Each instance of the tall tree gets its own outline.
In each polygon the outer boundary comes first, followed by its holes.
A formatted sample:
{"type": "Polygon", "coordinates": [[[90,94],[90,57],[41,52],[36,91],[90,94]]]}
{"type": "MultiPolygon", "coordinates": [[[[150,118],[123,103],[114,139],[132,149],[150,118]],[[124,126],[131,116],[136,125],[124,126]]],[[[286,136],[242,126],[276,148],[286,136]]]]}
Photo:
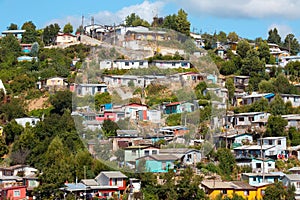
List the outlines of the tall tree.
{"type": "Polygon", "coordinates": [[[50,103],[53,105],[54,109],[53,108],[54,113],[61,114],[61,115],[63,114],[65,110],[72,110],[72,92],[71,92],[67,90],[65,91],[57,91],[56,94],[50,97],[50,103]]]}
{"type": "Polygon", "coordinates": [[[227,39],[232,42],[238,42],[239,38],[239,36],[234,32],[229,32],[227,36],[227,39]]]}
{"type": "MultiPolygon", "coordinates": [[[[244,59],[242,62],[241,74],[244,75],[249,75],[252,73],[260,73],[265,71],[265,67],[264,62],[262,62],[259,58],[259,53],[258,51],[254,49],[251,49],[247,51],[244,59]]],[[[244,55],[244,51],[248,48],[244,47],[246,48],[243,48],[243,53],[240,53],[244,55]]]]}
{"type": "Polygon", "coordinates": [[[162,27],[165,28],[175,30],[177,29],[176,22],[176,14],[172,14],[174,15],[169,15],[164,18],[162,27]]]}
{"type": "Polygon", "coordinates": [[[259,42],[258,46],[258,50],[260,59],[264,59],[266,64],[268,64],[270,59],[270,52],[269,47],[266,41],[261,41],[263,42],[259,42]]]}
{"type": "Polygon", "coordinates": [[[237,54],[240,55],[241,58],[245,58],[247,54],[247,53],[250,49],[251,48],[249,42],[245,40],[243,40],[239,42],[237,46],[237,54]]]}
{"type": "Polygon", "coordinates": [[[22,39],[22,43],[30,43],[30,44],[37,41],[37,34],[36,27],[32,21],[27,21],[29,22],[25,22],[22,26],[21,29],[26,31],[25,32],[24,34],[23,32],[22,39]]]}
{"type": "Polygon", "coordinates": [[[275,28],[270,30],[269,29],[268,35],[269,33],[268,37],[267,41],[269,42],[267,43],[274,43],[278,45],[282,44],[281,43],[281,38],[278,32],[277,28],[275,28]]]}
{"type": "Polygon", "coordinates": [[[236,165],[236,162],[234,156],[231,152],[230,149],[224,148],[219,148],[217,152],[217,158],[219,162],[219,165],[223,175],[224,175],[228,178],[232,173],[233,172],[236,165]]]}
{"type": "Polygon", "coordinates": [[[268,136],[276,137],[279,136],[284,136],[286,135],[285,128],[288,124],[287,120],[283,119],[281,116],[277,116],[271,115],[268,119],[267,127],[266,130],[265,135],[268,136]]]}
{"type": "Polygon", "coordinates": [[[283,115],[287,114],[287,112],[285,104],[283,100],[280,95],[276,95],[274,99],[270,104],[270,113],[274,115],[283,115]]]}
{"type": "Polygon", "coordinates": [[[50,24],[50,25],[45,27],[43,33],[43,40],[46,45],[54,44],[56,35],[57,35],[60,30],[60,28],[58,24],[56,23],[54,24],[50,24]]]}
{"type": "Polygon", "coordinates": [[[176,17],[176,22],[175,20],[177,31],[184,34],[188,36],[190,35],[190,23],[187,18],[188,16],[188,14],[182,9],[181,8],[178,12],[177,16],[176,17]]]}
{"type": "Polygon", "coordinates": [[[8,30],[18,30],[18,25],[13,23],[11,23],[10,26],[7,27],[8,30]]]}
{"type": "Polygon", "coordinates": [[[149,27],[150,25],[147,21],[140,18],[141,17],[135,14],[136,13],[132,13],[126,17],[125,20],[126,26],[142,26],[149,27]]]}
{"type": "Polygon", "coordinates": [[[235,89],[234,82],[232,78],[228,78],[227,80],[226,78],[225,87],[226,87],[228,91],[229,101],[231,102],[234,96],[235,89]]]}
{"type": "Polygon", "coordinates": [[[64,26],[63,31],[64,33],[68,33],[69,34],[73,33],[73,25],[72,27],[71,23],[68,23],[64,26]]]}
{"type": "Polygon", "coordinates": [[[299,43],[297,39],[294,35],[295,34],[287,34],[289,35],[285,35],[287,36],[285,37],[283,46],[287,48],[292,55],[296,55],[299,51],[300,50],[300,46],[299,43]]]}

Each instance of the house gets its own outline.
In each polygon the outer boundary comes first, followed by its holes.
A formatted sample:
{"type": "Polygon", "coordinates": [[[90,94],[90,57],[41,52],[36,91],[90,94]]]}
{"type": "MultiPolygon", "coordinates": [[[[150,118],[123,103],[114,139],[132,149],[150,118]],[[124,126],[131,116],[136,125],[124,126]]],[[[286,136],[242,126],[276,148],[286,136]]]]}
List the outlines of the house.
{"type": "Polygon", "coordinates": [[[266,156],[271,156],[275,159],[287,158],[286,152],[287,148],[287,142],[286,137],[264,137],[266,138],[262,138],[258,139],[258,145],[261,145],[262,143],[262,146],[267,145],[271,145],[276,147],[274,148],[271,149],[273,150],[270,150],[268,155],[266,156]]]}
{"type": "Polygon", "coordinates": [[[254,92],[250,95],[246,95],[242,97],[242,104],[245,105],[250,105],[259,100],[263,98],[266,98],[268,101],[269,103],[275,96],[275,94],[273,93],[258,93],[254,92]]]}
{"type": "Polygon", "coordinates": [[[18,186],[22,186],[23,185],[22,178],[18,176],[0,176],[0,187],[2,188],[6,188],[18,186]]]}
{"type": "Polygon", "coordinates": [[[233,126],[236,127],[244,127],[248,126],[248,127],[252,125],[252,122],[258,121],[258,120],[269,117],[270,115],[269,113],[261,112],[249,112],[247,113],[243,113],[235,114],[233,118],[233,126]]]}
{"type": "Polygon", "coordinates": [[[107,92],[107,85],[105,84],[78,84],[76,90],[77,95],[81,96],[90,95],[95,95],[97,93],[102,93],[107,92]]]}
{"type": "Polygon", "coordinates": [[[102,112],[104,113],[97,113],[95,117],[95,119],[101,123],[105,122],[103,121],[108,119],[115,122],[116,122],[120,120],[120,119],[124,119],[125,117],[125,112],[123,111],[106,110],[104,111],[102,112]]]}
{"type": "Polygon", "coordinates": [[[7,199],[14,200],[19,200],[26,199],[26,186],[16,186],[12,187],[2,188],[1,193],[1,197],[0,199],[3,200],[7,199]]]}
{"type": "Polygon", "coordinates": [[[118,187],[118,191],[120,191],[122,195],[123,192],[126,188],[126,182],[127,176],[122,173],[119,171],[101,171],[100,174],[95,177],[96,182],[99,183],[100,186],[116,186],[118,187]]]}
{"type": "Polygon", "coordinates": [[[22,165],[18,164],[20,165],[15,165],[8,167],[1,167],[0,170],[0,176],[16,176],[20,175],[24,176],[28,176],[36,174],[38,170],[35,168],[26,165],[22,165]]]}
{"type": "Polygon", "coordinates": [[[295,188],[295,200],[300,199],[300,175],[298,174],[287,174],[283,176],[282,180],[283,186],[287,187],[290,186],[294,186],[295,188]]]}
{"type": "Polygon", "coordinates": [[[287,170],[293,174],[299,174],[300,176],[300,167],[293,167],[287,170]]]}
{"type": "Polygon", "coordinates": [[[183,126],[165,126],[167,127],[163,127],[158,130],[158,134],[159,133],[166,136],[183,136],[189,132],[188,128],[183,126]]]}
{"type": "Polygon", "coordinates": [[[282,98],[285,104],[286,103],[289,101],[291,102],[293,108],[294,107],[299,107],[300,105],[300,95],[292,94],[280,94],[280,95],[282,98]]]}
{"type": "Polygon", "coordinates": [[[230,198],[235,194],[241,196],[245,199],[252,200],[259,200],[263,199],[261,197],[258,193],[256,188],[252,186],[247,183],[240,181],[236,181],[228,182],[217,180],[205,180],[201,182],[200,187],[204,189],[205,193],[209,196],[209,199],[217,199],[220,195],[225,197],[226,196],[230,197],[230,198]]]}
{"type": "Polygon", "coordinates": [[[135,69],[144,68],[148,68],[148,60],[127,60],[117,59],[119,60],[114,60],[112,64],[112,68],[115,69],[135,69]]]}
{"type": "Polygon", "coordinates": [[[279,181],[284,174],[282,173],[242,173],[241,178],[242,181],[246,181],[248,183],[252,186],[259,186],[263,183],[274,183],[279,181]]]}
{"type": "Polygon", "coordinates": [[[48,79],[47,78],[46,84],[45,86],[50,90],[63,90],[67,88],[68,84],[66,81],[66,79],[61,77],[53,77],[48,79]]]}
{"type": "Polygon", "coordinates": [[[155,155],[159,154],[159,149],[154,147],[148,146],[130,146],[126,148],[124,148],[124,162],[134,163],[135,165],[136,159],[137,159],[141,157],[151,155],[155,155]]]}
{"type": "Polygon", "coordinates": [[[38,176],[35,174],[31,174],[33,175],[29,175],[22,177],[23,179],[23,185],[26,186],[27,195],[25,195],[29,198],[33,198],[34,194],[34,189],[40,185],[40,182],[38,176]]]}
{"type": "Polygon", "coordinates": [[[166,32],[162,31],[151,31],[151,30],[139,27],[138,27],[134,29],[129,29],[126,27],[128,30],[125,35],[125,39],[127,42],[132,41],[137,41],[135,40],[142,41],[163,41],[168,39],[166,32]]]}
{"type": "Polygon", "coordinates": [[[270,171],[274,171],[275,169],[275,160],[267,158],[261,159],[263,158],[253,158],[251,163],[252,171],[256,173],[269,173],[270,171]]]}
{"type": "Polygon", "coordinates": [[[101,185],[94,179],[83,179],[79,182],[83,184],[84,184],[92,196],[92,197],[102,199],[113,198],[113,197],[115,193],[119,193],[118,190],[118,186],[107,186],[101,185]]]}
{"type": "Polygon", "coordinates": [[[9,35],[14,35],[17,39],[21,40],[22,39],[22,35],[27,31],[25,30],[4,30],[6,31],[2,31],[2,35],[6,36],[9,35]]]}
{"type": "Polygon", "coordinates": [[[168,148],[166,149],[160,149],[159,151],[159,155],[174,155],[181,159],[179,160],[181,164],[182,165],[195,165],[199,162],[201,162],[202,156],[200,151],[195,149],[183,148],[168,148]]]}
{"type": "Polygon", "coordinates": [[[263,146],[257,145],[242,145],[244,146],[237,147],[233,149],[235,157],[238,163],[241,163],[238,165],[245,165],[244,161],[245,162],[249,164],[252,160],[252,158],[256,158],[261,157],[261,154],[266,157],[271,157],[269,156],[276,157],[277,155],[276,149],[275,145],[261,145],[263,146]]]}
{"type": "Polygon", "coordinates": [[[218,80],[218,79],[217,75],[213,74],[208,74],[206,77],[207,84],[208,83],[216,84],[218,80]]]}
{"type": "Polygon", "coordinates": [[[146,115],[148,107],[147,105],[135,103],[130,103],[128,104],[123,106],[123,107],[125,114],[125,118],[130,117],[128,118],[138,120],[140,119],[140,115],[146,115]]]}
{"type": "Polygon", "coordinates": [[[226,103],[228,98],[228,90],[225,88],[207,88],[203,91],[203,95],[205,95],[205,96],[209,94],[210,94],[213,100],[215,100],[219,101],[223,103],[226,103]]]}
{"type": "Polygon", "coordinates": [[[233,148],[244,145],[245,144],[252,144],[253,140],[253,138],[252,134],[244,132],[245,133],[240,133],[236,132],[232,133],[228,131],[225,130],[225,133],[220,134],[215,137],[218,144],[223,142],[227,143],[227,147],[232,148],[233,148]]]}
{"type": "Polygon", "coordinates": [[[74,44],[78,42],[77,36],[74,35],[69,33],[64,33],[60,32],[56,35],[55,44],[58,45],[63,45],[70,44],[74,44]]]}
{"type": "Polygon", "coordinates": [[[180,68],[189,69],[193,66],[192,65],[189,61],[181,60],[155,60],[150,63],[157,67],[161,69],[178,69],[180,68]]]}
{"type": "Polygon", "coordinates": [[[247,88],[249,84],[249,78],[251,77],[247,76],[234,76],[234,85],[236,89],[239,89],[245,91],[246,87],[247,88]]]}
{"type": "Polygon", "coordinates": [[[63,185],[65,186],[59,189],[62,190],[65,194],[65,195],[69,193],[70,193],[74,194],[82,199],[88,196],[90,196],[90,188],[88,188],[85,184],[81,183],[66,183],[63,185]]]}
{"type": "Polygon", "coordinates": [[[35,117],[24,117],[22,118],[15,118],[15,120],[17,123],[18,124],[24,127],[25,129],[27,123],[30,126],[35,127],[36,125],[40,120],[39,118],[35,117]]]}
{"type": "Polygon", "coordinates": [[[288,123],[287,128],[292,127],[300,128],[300,115],[298,114],[291,114],[289,115],[282,115],[281,117],[286,120],[287,120],[288,123]]]}
{"type": "Polygon", "coordinates": [[[180,160],[180,158],[175,155],[167,154],[160,154],[156,155],[152,154],[153,155],[147,155],[136,159],[136,168],[139,172],[143,172],[143,171],[156,173],[167,172],[171,169],[174,169],[175,167],[175,161],[180,160]]]}
{"type": "Polygon", "coordinates": [[[21,51],[26,54],[29,54],[31,52],[32,44],[27,44],[22,43],[20,44],[21,48],[21,51]]]}
{"type": "Polygon", "coordinates": [[[187,102],[175,102],[167,104],[166,103],[164,110],[165,114],[175,114],[187,112],[192,112],[196,109],[193,107],[195,107],[193,103],[187,102]]]}
{"type": "Polygon", "coordinates": [[[287,147],[288,156],[289,158],[291,157],[298,158],[296,159],[300,160],[300,145],[296,145],[298,146],[293,146],[287,147]]]}

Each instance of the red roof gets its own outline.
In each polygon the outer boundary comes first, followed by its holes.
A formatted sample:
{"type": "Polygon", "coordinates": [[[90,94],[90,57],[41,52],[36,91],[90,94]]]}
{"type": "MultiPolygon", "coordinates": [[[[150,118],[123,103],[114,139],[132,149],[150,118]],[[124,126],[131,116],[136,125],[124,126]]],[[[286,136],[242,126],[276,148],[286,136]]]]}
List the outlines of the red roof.
{"type": "Polygon", "coordinates": [[[166,106],[170,106],[177,105],[181,104],[181,102],[173,102],[171,103],[166,105],[166,106]]]}

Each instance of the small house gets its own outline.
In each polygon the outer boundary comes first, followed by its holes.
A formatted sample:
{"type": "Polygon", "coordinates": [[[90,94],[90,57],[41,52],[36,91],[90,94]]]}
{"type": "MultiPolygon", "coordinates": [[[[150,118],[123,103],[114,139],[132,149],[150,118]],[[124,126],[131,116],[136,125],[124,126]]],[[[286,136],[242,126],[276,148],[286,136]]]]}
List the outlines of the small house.
{"type": "Polygon", "coordinates": [[[81,84],[77,85],[76,91],[77,95],[81,96],[90,95],[95,95],[97,93],[102,93],[107,92],[107,85],[105,84],[81,84]]]}
{"type": "Polygon", "coordinates": [[[283,176],[282,180],[283,186],[287,187],[290,186],[294,186],[295,188],[295,199],[300,199],[300,175],[298,174],[287,174],[283,176]]]}
{"type": "Polygon", "coordinates": [[[126,188],[126,182],[127,176],[122,173],[119,171],[101,171],[100,174],[95,177],[96,182],[99,183],[100,186],[117,186],[119,191],[123,192],[126,188]]]}
{"type": "Polygon", "coordinates": [[[174,169],[175,167],[175,161],[180,160],[180,158],[175,155],[167,154],[160,154],[156,155],[147,155],[136,159],[136,169],[140,171],[141,172],[145,171],[150,172],[156,173],[167,172],[171,169],[174,169]]]}

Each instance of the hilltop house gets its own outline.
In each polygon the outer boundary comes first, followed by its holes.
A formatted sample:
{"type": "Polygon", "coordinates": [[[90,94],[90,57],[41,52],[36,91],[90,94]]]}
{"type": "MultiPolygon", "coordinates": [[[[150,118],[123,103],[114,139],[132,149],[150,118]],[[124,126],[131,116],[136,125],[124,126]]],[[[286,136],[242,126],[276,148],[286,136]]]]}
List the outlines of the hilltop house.
{"type": "Polygon", "coordinates": [[[126,148],[124,148],[124,160],[125,164],[127,162],[134,164],[135,164],[136,160],[137,159],[141,157],[151,155],[155,155],[159,154],[159,149],[154,147],[148,146],[130,146],[126,148]]]}
{"type": "Polygon", "coordinates": [[[26,125],[27,123],[28,125],[33,127],[37,125],[36,124],[41,120],[39,118],[35,117],[24,117],[22,118],[15,118],[15,120],[17,123],[18,124],[24,127],[25,129],[26,125]]]}
{"type": "Polygon", "coordinates": [[[81,96],[90,95],[95,95],[97,93],[102,93],[107,92],[107,85],[105,84],[78,84],[76,90],[77,95],[81,96]]]}
{"type": "Polygon", "coordinates": [[[291,101],[292,107],[299,107],[300,105],[300,95],[292,94],[280,94],[280,95],[282,98],[285,104],[286,103],[289,101],[290,103],[291,101]]]}
{"type": "Polygon", "coordinates": [[[100,174],[95,177],[96,182],[99,183],[100,186],[117,186],[119,191],[122,193],[126,188],[126,182],[127,176],[122,173],[119,171],[101,171],[100,174]]]}
{"type": "Polygon", "coordinates": [[[233,126],[236,127],[240,127],[251,126],[253,122],[257,121],[261,119],[267,118],[271,115],[269,113],[261,112],[249,112],[247,113],[243,113],[235,114],[233,118],[233,126]]]}
{"type": "Polygon", "coordinates": [[[195,105],[193,103],[187,102],[175,102],[167,104],[164,107],[164,113],[167,114],[175,114],[187,112],[193,112],[195,109],[195,105]]]}
{"type": "Polygon", "coordinates": [[[145,171],[150,172],[156,173],[167,172],[171,169],[174,169],[175,167],[175,161],[180,160],[180,158],[175,155],[169,154],[159,154],[157,155],[147,155],[136,159],[136,169],[141,172],[145,171]]]}
{"type": "Polygon", "coordinates": [[[287,187],[290,186],[294,186],[295,188],[295,199],[300,199],[300,175],[298,174],[287,174],[283,176],[282,180],[283,186],[287,187]]]}
{"type": "Polygon", "coordinates": [[[74,35],[69,33],[65,33],[59,32],[56,37],[55,42],[56,45],[63,45],[70,44],[74,44],[78,42],[77,36],[74,35]]]}
{"type": "MultiPolygon", "coordinates": [[[[127,60],[117,59],[119,60],[114,60],[112,64],[112,68],[115,69],[133,69],[144,68],[148,68],[148,60],[127,60]]],[[[101,66],[100,67],[101,69],[101,66]]]]}
{"type": "Polygon", "coordinates": [[[157,67],[161,69],[176,69],[181,68],[188,69],[192,67],[192,65],[189,61],[179,60],[155,60],[150,64],[152,64],[157,67]]]}
{"type": "Polygon", "coordinates": [[[249,78],[251,77],[247,76],[234,76],[234,84],[235,88],[240,90],[242,91],[246,91],[244,90],[248,87],[249,83],[249,78]]]}
{"type": "Polygon", "coordinates": [[[242,173],[241,178],[242,181],[246,181],[252,186],[258,186],[264,183],[273,183],[277,182],[281,179],[284,174],[282,173],[276,173],[272,172],[274,173],[264,173],[266,174],[260,173],[242,173]]]}

